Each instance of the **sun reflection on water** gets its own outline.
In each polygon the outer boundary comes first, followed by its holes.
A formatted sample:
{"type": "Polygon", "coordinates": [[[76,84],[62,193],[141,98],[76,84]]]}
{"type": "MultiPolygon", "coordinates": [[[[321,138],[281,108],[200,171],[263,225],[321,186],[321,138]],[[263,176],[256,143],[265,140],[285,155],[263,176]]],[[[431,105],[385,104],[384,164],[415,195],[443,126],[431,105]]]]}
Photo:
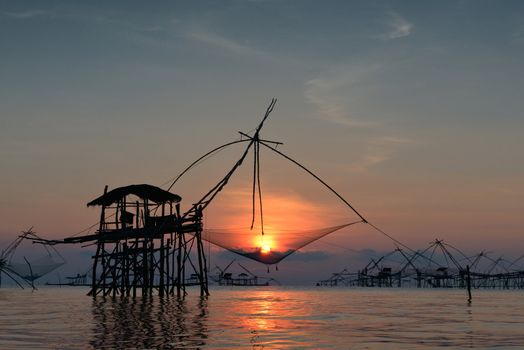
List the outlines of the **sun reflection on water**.
{"type": "Polygon", "coordinates": [[[200,298],[192,289],[184,300],[175,297],[129,298],[86,298],[84,289],[40,289],[34,293],[6,288],[0,289],[0,306],[2,313],[0,324],[0,349],[121,349],[125,348],[168,349],[240,349],[253,348],[276,349],[340,349],[355,348],[408,349],[419,350],[444,346],[454,348],[505,348],[520,349],[524,343],[524,335],[522,331],[524,302],[519,291],[476,291],[472,305],[466,302],[463,290],[355,289],[334,289],[275,287],[247,288],[220,288],[216,287],[209,298],[200,298]]]}

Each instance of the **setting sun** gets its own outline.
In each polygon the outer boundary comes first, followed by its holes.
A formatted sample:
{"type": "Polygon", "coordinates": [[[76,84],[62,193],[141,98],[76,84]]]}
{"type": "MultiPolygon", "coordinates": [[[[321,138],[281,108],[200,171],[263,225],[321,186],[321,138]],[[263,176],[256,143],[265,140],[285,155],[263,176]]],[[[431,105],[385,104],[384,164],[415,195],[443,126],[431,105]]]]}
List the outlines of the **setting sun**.
{"type": "Polygon", "coordinates": [[[264,254],[267,254],[271,252],[271,247],[269,245],[265,244],[266,245],[262,245],[260,249],[260,252],[264,254]]]}

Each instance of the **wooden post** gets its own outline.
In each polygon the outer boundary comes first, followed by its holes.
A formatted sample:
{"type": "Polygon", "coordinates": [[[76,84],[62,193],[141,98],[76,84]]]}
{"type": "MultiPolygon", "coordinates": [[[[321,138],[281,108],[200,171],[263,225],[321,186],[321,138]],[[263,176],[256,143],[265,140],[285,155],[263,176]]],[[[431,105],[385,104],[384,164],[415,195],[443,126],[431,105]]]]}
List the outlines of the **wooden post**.
{"type": "MultiPolygon", "coordinates": [[[[177,233],[176,233],[178,240],[177,238],[178,243],[177,252],[177,296],[179,299],[181,295],[182,281],[183,276],[182,275],[182,234],[183,236],[182,229],[182,225],[179,219],[177,226],[177,233]]],[[[178,203],[176,206],[177,218],[181,219],[180,218],[180,206],[178,203]]]]}
{"type": "Polygon", "coordinates": [[[181,257],[182,257],[180,269],[181,269],[181,286],[184,298],[187,293],[186,292],[186,282],[185,278],[186,274],[185,264],[187,260],[187,242],[185,238],[185,234],[182,232],[180,233],[181,251],[181,257]]]}
{"type": "Polygon", "coordinates": [[[122,295],[124,295],[124,290],[126,296],[130,296],[130,282],[129,278],[130,262],[129,260],[131,256],[129,254],[128,246],[127,242],[124,242],[123,247],[123,254],[122,258],[123,260],[123,264],[122,279],[123,277],[122,295]]]}
{"type": "Polygon", "coordinates": [[[150,296],[153,295],[153,291],[155,286],[154,279],[155,264],[154,259],[154,239],[152,238],[150,239],[149,256],[150,259],[149,264],[150,264],[149,269],[149,276],[150,280],[149,285],[150,296]]]}
{"type": "MultiPolygon", "coordinates": [[[[167,276],[166,291],[168,294],[172,294],[172,285],[174,273],[174,269],[171,268],[171,264],[170,255],[175,253],[170,252],[172,251],[170,250],[176,251],[170,247],[174,247],[173,234],[173,232],[170,232],[170,235],[168,239],[166,253],[166,271],[167,269],[166,276],[167,276]]],[[[173,216],[173,203],[171,200],[169,203],[169,214],[172,219],[173,216]]],[[[175,224],[176,226],[176,222],[175,220],[175,224]]]]}
{"type": "Polygon", "coordinates": [[[140,210],[140,208],[139,201],[136,201],[136,216],[135,223],[137,230],[139,227],[140,210]]]}
{"type": "Polygon", "coordinates": [[[467,278],[466,278],[468,294],[468,301],[470,304],[472,300],[471,289],[471,281],[470,268],[468,264],[466,267],[467,278]]]}
{"type": "MultiPolygon", "coordinates": [[[[97,242],[97,250],[94,257],[92,258],[94,259],[92,273],[92,284],[91,291],[87,294],[94,296],[98,295],[97,294],[97,269],[98,261],[100,257],[100,251],[102,247],[100,242],[97,242]]],[[[106,206],[102,205],[100,220],[99,225],[99,231],[100,233],[103,229],[105,224],[105,207],[106,206]]],[[[108,185],[105,185],[104,191],[104,195],[106,194],[108,189],[108,185]]]]}
{"type": "Polygon", "coordinates": [[[207,283],[207,270],[205,258],[205,254],[203,246],[202,237],[202,226],[201,228],[202,221],[201,219],[202,215],[202,207],[200,207],[195,209],[196,216],[195,217],[195,223],[197,227],[195,235],[196,235],[199,267],[200,288],[201,290],[200,292],[201,296],[205,296],[209,295],[207,283]]]}
{"type": "Polygon", "coordinates": [[[172,244],[173,248],[171,254],[171,275],[172,281],[171,290],[170,294],[174,294],[174,289],[176,285],[176,280],[175,275],[176,271],[175,266],[176,259],[177,245],[177,235],[175,232],[174,236],[172,233],[171,236],[172,244]]]}
{"type": "Polygon", "coordinates": [[[137,266],[138,254],[138,248],[139,244],[138,243],[138,239],[135,239],[134,243],[132,245],[133,265],[133,280],[132,285],[133,291],[132,293],[133,297],[136,297],[137,280],[138,274],[137,266]]]}
{"type": "Polygon", "coordinates": [[[165,289],[167,294],[171,293],[170,292],[170,281],[171,277],[170,264],[169,258],[170,254],[171,239],[167,237],[165,259],[166,260],[165,264],[166,268],[166,284],[165,289]]]}
{"type": "MultiPolygon", "coordinates": [[[[164,236],[163,232],[161,232],[162,236],[161,237],[159,257],[160,261],[159,274],[159,295],[162,296],[164,295],[164,291],[165,285],[164,281],[165,265],[165,247],[164,236]]],[[[165,203],[162,203],[162,210],[161,214],[163,219],[162,220],[159,230],[163,231],[162,230],[163,228],[167,223],[163,221],[166,220],[165,215],[165,203]]]]}
{"type": "Polygon", "coordinates": [[[147,295],[148,289],[149,276],[148,273],[148,256],[147,252],[148,246],[148,240],[147,238],[143,238],[142,245],[143,243],[142,250],[142,296],[143,296],[147,295]]]}
{"type": "Polygon", "coordinates": [[[117,292],[118,284],[116,273],[116,271],[119,261],[119,247],[120,243],[118,242],[117,242],[114,249],[109,258],[109,262],[111,262],[111,258],[113,261],[113,265],[111,269],[111,288],[109,292],[109,294],[112,290],[113,297],[115,297],[117,292]]]}

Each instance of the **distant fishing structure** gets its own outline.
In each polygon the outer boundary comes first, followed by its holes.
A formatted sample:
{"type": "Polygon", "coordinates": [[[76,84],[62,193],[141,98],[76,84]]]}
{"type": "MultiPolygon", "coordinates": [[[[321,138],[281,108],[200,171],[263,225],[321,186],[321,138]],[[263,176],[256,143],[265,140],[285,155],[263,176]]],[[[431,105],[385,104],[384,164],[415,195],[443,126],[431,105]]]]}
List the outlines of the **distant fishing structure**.
{"type": "Polygon", "coordinates": [[[23,242],[33,240],[42,240],[35,232],[32,227],[24,231],[3,250],[0,256],[0,287],[2,282],[2,273],[22,289],[24,283],[35,290],[34,282],[44,276],[66,263],[66,261],[54,247],[50,247],[44,246],[45,252],[43,255],[30,257],[23,256],[23,262],[17,254],[18,249],[23,242]]]}
{"type": "Polygon", "coordinates": [[[422,250],[413,252],[408,252],[398,247],[389,253],[378,258],[372,258],[367,265],[357,271],[352,272],[347,269],[334,273],[328,278],[317,282],[318,286],[386,287],[423,288],[469,288],[480,289],[524,289],[524,268],[518,264],[524,259],[524,255],[513,261],[509,261],[501,257],[494,259],[486,252],[481,252],[473,256],[467,256],[459,249],[439,239],[435,239],[429,246],[422,250]]]}
{"type": "Polygon", "coordinates": [[[240,286],[255,287],[259,286],[280,285],[280,283],[275,278],[261,277],[257,276],[244,266],[238,262],[234,259],[223,269],[217,265],[216,268],[219,272],[215,275],[210,275],[210,278],[220,286],[240,286]],[[235,263],[244,271],[235,276],[234,273],[229,271],[230,267],[235,263]]]}
{"type": "Polygon", "coordinates": [[[86,272],[81,274],[79,273],[73,276],[65,276],[65,281],[61,282],[60,277],[58,283],[56,283],[46,282],[45,285],[52,286],[77,286],[81,287],[86,286],[90,286],[92,285],[89,281],[90,278],[89,273],[92,270],[90,269],[86,272]]]}
{"type": "Polygon", "coordinates": [[[50,245],[61,244],[80,244],[97,246],[93,257],[91,290],[88,295],[151,295],[156,291],[160,296],[174,294],[180,297],[187,295],[186,286],[199,285],[202,297],[209,294],[208,283],[207,259],[203,244],[204,240],[240,255],[267,265],[276,264],[299,249],[333,232],[361,223],[367,224],[400,246],[411,249],[367,220],[344,198],[317,175],[300,163],[277,149],[282,143],[261,138],[260,133],[265,123],[275,106],[277,99],[272,99],[262,119],[252,135],[242,132],[240,140],[227,143],[208,152],[196,160],[177,176],[166,190],[148,184],[130,185],[109,190],[106,186],[102,195],[86,205],[101,207],[98,229],[94,234],[70,236],[62,240],[48,240],[33,238],[34,242],[50,245]],[[330,227],[301,230],[289,229],[286,233],[286,245],[280,242],[278,247],[270,245],[270,238],[277,241],[279,233],[273,233],[274,237],[268,237],[264,224],[263,201],[260,174],[260,151],[262,147],[290,162],[312,177],[345,205],[357,219],[330,227]],[[202,222],[204,211],[226,186],[239,167],[243,164],[249,154],[253,155],[252,203],[251,224],[249,229],[242,232],[235,232],[230,230],[204,229],[202,222]],[[181,197],[170,192],[177,181],[195,166],[210,156],[225,148],[240,143],[248,143],[243,152],[224,177],[183,214],[180,208],[181,197]],[[257,218],[260,226],[259,243],[253,244],[254,227],[257,218]]]}

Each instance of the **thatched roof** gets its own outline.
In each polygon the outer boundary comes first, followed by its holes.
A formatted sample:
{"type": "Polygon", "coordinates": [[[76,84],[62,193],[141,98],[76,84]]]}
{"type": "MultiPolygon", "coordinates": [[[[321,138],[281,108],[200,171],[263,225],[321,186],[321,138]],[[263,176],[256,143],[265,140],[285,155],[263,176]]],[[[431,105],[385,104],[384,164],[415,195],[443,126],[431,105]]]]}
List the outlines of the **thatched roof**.
{"type": "Polygon", "coordinates": [[[87,206],[92,206],[101,205],[108,206],[114,203],[128,195],[135,195],[141,199],[145,199],[157,203],[162,203],[170,201],[177,203],[181,201],[181,197],[177,195],[154,186],[146,184],[141,184],[137,185],[131,185],[114,189],[88,203],[87,206]]]}

